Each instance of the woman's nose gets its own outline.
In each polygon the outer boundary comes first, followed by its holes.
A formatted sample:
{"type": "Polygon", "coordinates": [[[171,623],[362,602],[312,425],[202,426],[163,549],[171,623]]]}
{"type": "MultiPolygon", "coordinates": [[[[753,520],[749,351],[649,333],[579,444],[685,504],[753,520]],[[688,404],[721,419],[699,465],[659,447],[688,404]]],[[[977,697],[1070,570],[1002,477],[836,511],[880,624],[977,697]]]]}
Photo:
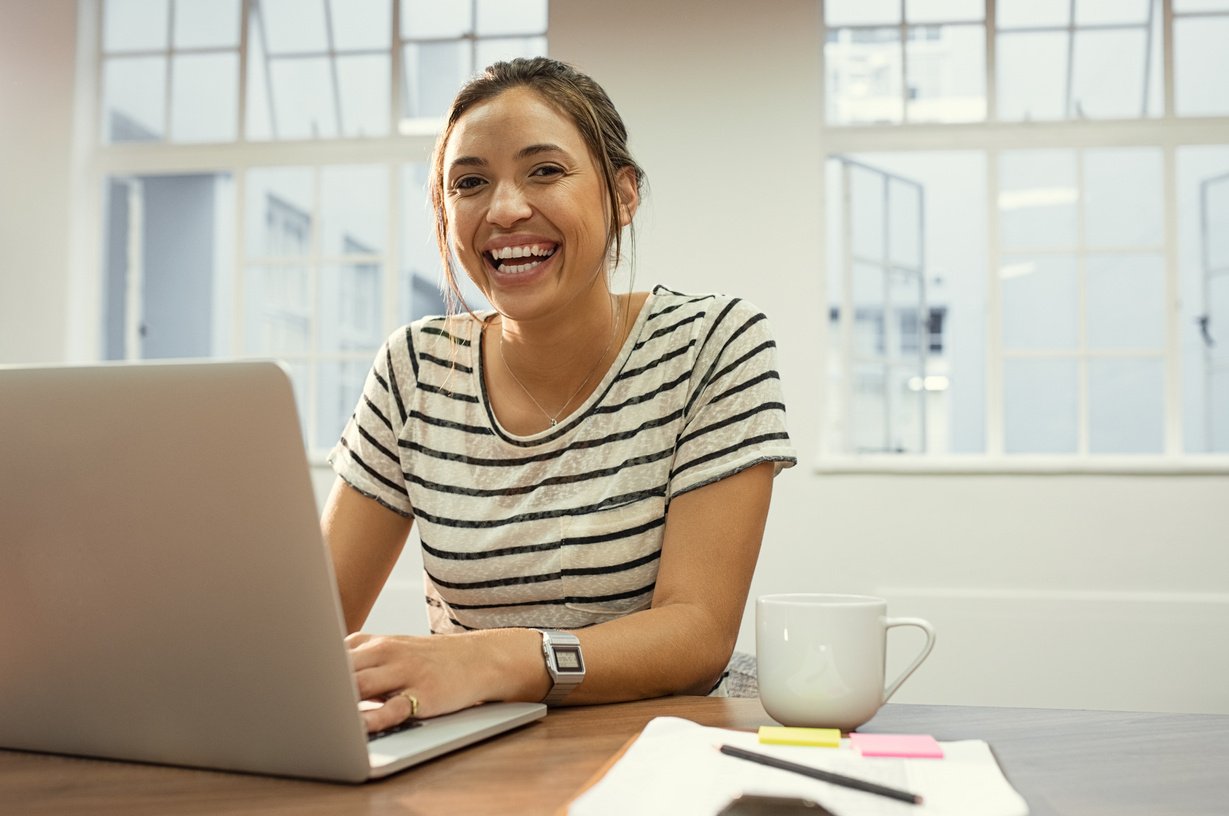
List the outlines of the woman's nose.
{"type": "Polygon", "coordinates": [[[531,213],[531,208],[524,192],[519,185],[511,183],[503,183],[495,186],[487,215],[487,221],[501,227],[509,227],[519,221],[529,217],[531,213]]]}

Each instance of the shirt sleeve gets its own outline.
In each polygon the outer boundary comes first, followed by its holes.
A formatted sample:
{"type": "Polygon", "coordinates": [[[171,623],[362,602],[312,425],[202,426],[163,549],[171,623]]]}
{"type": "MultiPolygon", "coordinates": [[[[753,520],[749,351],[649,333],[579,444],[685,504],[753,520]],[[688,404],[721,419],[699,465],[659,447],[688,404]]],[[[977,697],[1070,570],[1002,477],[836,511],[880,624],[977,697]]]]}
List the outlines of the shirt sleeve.
{"type": "Polygon", "coordinates": [[[669,491],[672,497],[720,480],[766,460],[776,462],[776,473],[798,461],[787,432],[782,388],[776,365],[776,347],[765,315],[744,301],[732,300],[720,307],[709,323],[698,358],[685,412],[685,424],[677,444],[669,491]]]}
{"type": "Polygon", "coordinates": [[[405,389],[414,387],[412,335],[409,327],[404,327],[392,335],[381,348],[366,378],[362,395],[338,442],[327,459],[336,473],[352,487],[403,516],[412,516],[413,512],[399,453],[398,441],[407,419],[404,395],[405,389]]]}

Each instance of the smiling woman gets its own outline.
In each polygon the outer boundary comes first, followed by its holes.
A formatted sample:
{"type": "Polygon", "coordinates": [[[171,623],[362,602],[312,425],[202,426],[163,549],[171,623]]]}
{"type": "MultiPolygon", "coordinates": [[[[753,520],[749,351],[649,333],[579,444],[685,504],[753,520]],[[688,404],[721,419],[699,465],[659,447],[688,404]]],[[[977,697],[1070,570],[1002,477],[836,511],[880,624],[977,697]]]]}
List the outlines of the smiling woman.
{"type": "Polygon", "coordinates": [[[359,630],[400,554],[414,519],[420,523],[431,637],[350,636],[358,687],[365,698],[387,702],[365,714],[372,729],[383,729],[413,714],[403,700],[413,697],[426,717],[493,700],[597,703],[679,693],[721,693],[758,554],[775,472],[796,462],[787,434],[773,342],[763,315],[744,301],[720,295],[687,296],[664,288],[614,294],[609,283],[639,204],[643,173],[628,153],[626,129],[606,94],[592,79],[557,61],[540,58],[494,64],[460,91],[437,144],[430,187],[440,251],[456,303],[452,315],[419,320],[395,332],[380,350],[354,415],[330,459],[338,476],[323,517],[349,629],[359,630]],[[475,313],[459,297],[461,271],[494,307],[475,313]]]}

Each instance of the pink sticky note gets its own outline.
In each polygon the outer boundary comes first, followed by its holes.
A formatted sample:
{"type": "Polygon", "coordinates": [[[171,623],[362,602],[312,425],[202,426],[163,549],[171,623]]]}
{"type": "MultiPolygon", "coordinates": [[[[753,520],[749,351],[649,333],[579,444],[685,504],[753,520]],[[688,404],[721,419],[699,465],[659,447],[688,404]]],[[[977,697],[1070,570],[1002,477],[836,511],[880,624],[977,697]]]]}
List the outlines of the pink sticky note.
{"type": "Polygon", "coordinates": [[[864,756],[869,757],[938,758],[943,758],[942,748],[934,738],[928,735],[874,734],[852,733],[850,737],[852,746],[864,756]]]}

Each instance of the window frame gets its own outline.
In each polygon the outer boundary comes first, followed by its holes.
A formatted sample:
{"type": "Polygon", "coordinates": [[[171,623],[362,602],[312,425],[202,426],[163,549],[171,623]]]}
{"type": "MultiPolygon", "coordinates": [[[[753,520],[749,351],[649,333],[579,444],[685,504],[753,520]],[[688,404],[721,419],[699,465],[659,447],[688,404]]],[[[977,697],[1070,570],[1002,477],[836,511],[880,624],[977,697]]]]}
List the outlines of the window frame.
{"type": "MultiPolygon", "coordinates": [[[[384,167],[387,195],[384,246],[373,255],[340,256],[321,252],[318,235],[303,262],[309,269],[309,286],[314,288],[321,269],[330,263],[370,263],[382,272],[379,337],[385,338],[400,325],[400,268],[403,259],[401,228],[405,221],[406,201],[421,201],[420,196],[404,194],[406,165],[428,164],[443,118],[402,119],[403,82],[402,51],[409,39],[401,34],[401,0],[389,0],[390,36],[388,47],[390,79],[389,121],[386,135],[282,140],[248,138],[249,31],[255,0],[239,0],[238,68],[236,139],[223,142],[171,142],[169,130],[157,141],[109,142],[103,129],[104,19],[106,0],[84,0],[77,7],[77,70],[75,87],[74,176],[69,240],[73,248],[69,287],[81,296],[70,299],[68,349],[71,358],[100,361],[105,356],[103,295],[105,191],[108,180],[162,175],[213,174],[230,176],[233,247],[220,272],[231,276],[233,318],[228,344],[231,358],[253,358],[244,348],[244,279],[247,269],[269,259],[249,256],[245,230],[249,173],[282,166],[304,169],[313,174],[313,213],[319,215],[319,187],[322,174],[332,167],[384,167]]],[[[295,386],[304,414],[301,419],[309,460],[319,465],[328,451],[317,446],[317,375],[295,386]]],[[[354,359],[356,352],[321,352],[319,323],[313,306],[309,355],[294,355],[295,361],[311,366],[354,359]]],[[[474,53],[484,39],[509,39],[507,34],[484,36],[473,31],[458,38],[474,53]]],[[[170,71],[168,66],[164,123],[171,122],[170,71]]],[[[169,38],[166,48],[157,51],[169,60],[180,51],[169,38]]],[[[173,31],[174,0],[168,0],[168,29],[173,31]]],[[[141,359],[127,342],[125,360],[141,359]]],[[[546,30],[540,35],[549,48],[549,11],[546,30]]],[[[368,366],[377,349],[363,359],[368,366]]]]}
{"type": "MultiPolygon", "coordinates": [[[[815,470],[825,473],[1121,473],[1148,474],[1229,473],[1229,455],[1183,451],[1180,281],[1176,176],[1177,153],[1180,148],[1229,145],[1229,113],[1223,116],[1178,117],[1174,112],[1174,17],[1229,16],[1229,12],[1174,14],[1172,0],[1158,0],[1162,17],[1162,110],[1158,116],[1130,119],[1063,120],[1020,122],[997,120],[995,47],[998,33],[995,27],[996,0],[984,0],[986,121],[947,124],[903,121],[891,124],[833,124],[828,121],[827,59],[824,51],[829,35],[824,8],[826,0],[820,0],[820,122],[817,142],[824,164],[847,155],[871,161],[876,153],[979,152],[986,156],[986,205],[999,200],[998,157],[1006,151],[1053,149],[1077,150],[1139,147],[1160,148],[1163,168],[1163,254],[1165,287],[1164,404],[1163,453],[1122,455],[1087,453],[1087,416],[1080,417],[1082,452],[1069,454],[1023,454],[1005,452],[1003,377],[1005,356],[1002,341],[1002,294],[998,274],[1003,254],[997,208],[989,207],[985,278],[986,293],[985,450],[974,454],[866,454],[833,452],[830,401],[821,402],[815,470]]],[[[830,200],[827,185],[821,185],[820,224],[828,224],[832,208],[840,208],[840,202],[830,200]]],[[[820,325],[820,349],[831,350],[830,329],[825,319],[820,325]]],[[[903,32],[905,0],[901,0],[901,28],[903,32]]]]}

